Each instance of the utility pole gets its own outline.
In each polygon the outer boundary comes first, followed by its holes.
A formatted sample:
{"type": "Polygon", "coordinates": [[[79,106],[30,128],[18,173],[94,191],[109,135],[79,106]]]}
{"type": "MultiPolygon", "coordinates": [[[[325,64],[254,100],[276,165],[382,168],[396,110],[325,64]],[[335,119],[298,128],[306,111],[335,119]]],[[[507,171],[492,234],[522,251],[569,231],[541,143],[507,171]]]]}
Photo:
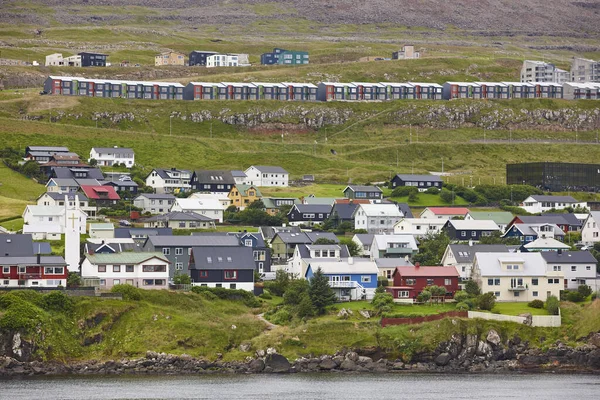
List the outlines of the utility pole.
{"type": "Polygon", "coordinates": [[[443,157],[441,158],[442,164],[442,171],[441,171],[443,175],[444,171],[444,161],[443,157]]]}
{"type": "Polygon", "coordinates": [[[509,143],[513,142],[512,141],[512,128],[509,128],[509,143]]]}
{"type": "Polygon", "coordinates": [[[396,149],[396,166],[398,169],[399,164],[398,149],[396,149]]]}
{"type": "Polygon", "coordinates": [[[213,124],[211,120],[210,129],[210,138],[212,138],[212,128],[213,124]]]}
{"type": "Polygon", "coordinates": [[[172,121],[173,115],[171,115],[170,118],[169,122],[169,126],[170,136],[172,135],[172,121]]]}
{"type": "Polygon", "coordinates": [[[413,125],[409,124],[409,144],[412,144],[412,126],[413,125]]]}

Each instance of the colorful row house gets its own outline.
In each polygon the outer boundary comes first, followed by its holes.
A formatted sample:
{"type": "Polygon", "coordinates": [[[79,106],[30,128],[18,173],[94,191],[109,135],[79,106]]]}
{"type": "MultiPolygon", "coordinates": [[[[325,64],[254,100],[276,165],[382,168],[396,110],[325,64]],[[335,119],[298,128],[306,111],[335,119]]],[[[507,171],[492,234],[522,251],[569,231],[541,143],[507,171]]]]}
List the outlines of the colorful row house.
{"type": "Polygon", "coordinates": [[[530,98],[535,98],[535,87],[533,84],[524,82],[501,82],[508,87],[509,98],[521,99],[530,98]]]}
{"type": "Polygon", "coordinates": [[[583,99],[597,100],[600,99],[600,83],[588,83],[568,82],[563,85],[563,98],[572,100],[583,99]]]}
{"type": "Polygon", "coordinates": [[[484,99],[509,99],[508,87],[506,84],[498,82],[475,82],[479,87],[474,87],[474,97],[484,99]]]}

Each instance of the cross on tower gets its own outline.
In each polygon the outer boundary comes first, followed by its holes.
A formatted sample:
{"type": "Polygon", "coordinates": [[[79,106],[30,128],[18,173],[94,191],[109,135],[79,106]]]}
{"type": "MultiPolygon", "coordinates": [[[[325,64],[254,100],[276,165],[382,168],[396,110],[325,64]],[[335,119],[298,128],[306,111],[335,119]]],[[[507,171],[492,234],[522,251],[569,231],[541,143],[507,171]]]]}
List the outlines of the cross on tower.
{"type": "Polygon", "coordinates": [[[71,214],[71,217],[67,218],[72,221],[72,226],[73,230],[75,228],[74,224],[75,220],[79,220],[78,219],[74,214],[71,214]]]}

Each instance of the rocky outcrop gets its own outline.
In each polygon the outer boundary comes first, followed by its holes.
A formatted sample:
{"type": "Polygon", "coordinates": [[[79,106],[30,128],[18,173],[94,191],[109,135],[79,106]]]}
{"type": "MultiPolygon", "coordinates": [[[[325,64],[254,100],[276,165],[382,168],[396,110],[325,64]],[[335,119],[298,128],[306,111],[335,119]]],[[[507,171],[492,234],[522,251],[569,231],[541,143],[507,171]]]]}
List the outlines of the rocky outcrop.
{"type": "Polygon", "coordinates": [[[25,339],[20,332],[0,333],[0,354],[10,357],[18,361],[28,362],[33,359],[33,355],[35,351],[36,347],[33,341],[25,339]]]}

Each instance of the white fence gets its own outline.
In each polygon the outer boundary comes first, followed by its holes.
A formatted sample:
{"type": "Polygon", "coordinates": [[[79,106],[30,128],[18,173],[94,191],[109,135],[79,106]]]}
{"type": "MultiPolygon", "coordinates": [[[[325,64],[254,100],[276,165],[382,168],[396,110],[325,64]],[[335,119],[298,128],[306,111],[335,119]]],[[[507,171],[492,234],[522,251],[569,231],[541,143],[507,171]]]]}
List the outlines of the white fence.
{"type": "MultiPolygon", "coordinates": [[[[513,322],[524,324],[527,318],[519,316],[514,316],[499,314],[486,313],[482,312],[468,311],[468,318],[478,318],[488,320],[504,321],[513,322]]],[[[561,327],[561,322],[560,309],[559,311],[559,315],[551,316],[532,316],[532,327],[561,327]]]]}

